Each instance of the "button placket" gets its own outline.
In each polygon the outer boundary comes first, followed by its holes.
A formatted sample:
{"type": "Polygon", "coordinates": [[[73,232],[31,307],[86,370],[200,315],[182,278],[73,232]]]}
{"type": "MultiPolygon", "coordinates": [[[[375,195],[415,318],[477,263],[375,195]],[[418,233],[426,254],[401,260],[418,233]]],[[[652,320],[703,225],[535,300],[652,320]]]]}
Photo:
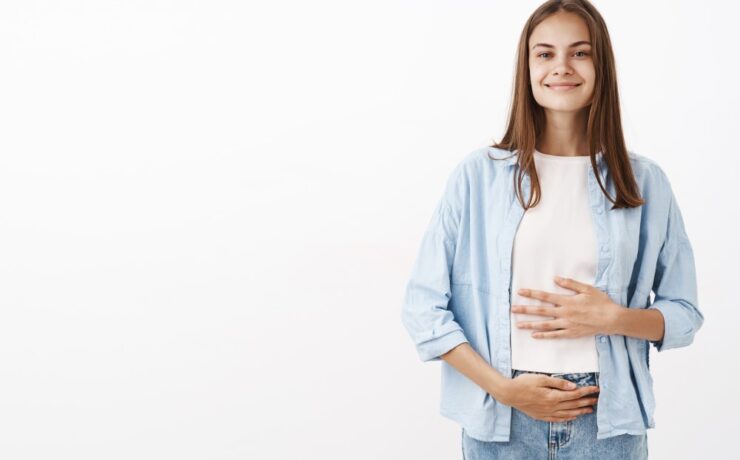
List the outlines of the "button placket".
{"type": "Polygon", "coordinates": [[[606,216],[603,212],[606,200],[596,182],[595,174],[592,168],[587,169],[588,190],[589,202],[594,212],[593,219],[594,229],[596,233],[597,243],[599,248],[597,270],[595,284],[600,290],[606,290],[607,286],[607,282],[604,278],[610,261],[610,241],[608,233],[608,228],[606,216]]]}
{"type": "MultiPolygon", "coordinates": [[[[499,303],[502,312],[499,327],[499,352],[497,362],[498,370],[506,375],[511,371],[511,358],[510,341],[511,337],[510,320],[510,311],[512,271],[512,256],[515,236],[525,211],[513,193],[509,211],[509,215],[505,222],[506,226],[502,236],[497,243],[499,247],[500,261],[500,273],[507,287],[507,295],[505,300],[499,303]]],[[[530,180],[529,175],[525,173],[522,181],[523,199],[526,204],[530,194],[529,188],[530,180]]]]}
{"type": "MultiPolygon", "coordinates": [[[[608,288],[608,281],[606,278],[607,269],[610,263],[610,240],[608,230],[607,216],[604,214],[604,210],[606,199],[596,181],[596,177],[593,168],[588,168],[588,186],[589,200],[593,213],[593,221],[598,246],[597,267],[597,271],[594,285],[599,289],[606,292],[608,288]]],[[[597,335],[597,345],[607,344],[607,337],[603,335],[597,335]]]]}

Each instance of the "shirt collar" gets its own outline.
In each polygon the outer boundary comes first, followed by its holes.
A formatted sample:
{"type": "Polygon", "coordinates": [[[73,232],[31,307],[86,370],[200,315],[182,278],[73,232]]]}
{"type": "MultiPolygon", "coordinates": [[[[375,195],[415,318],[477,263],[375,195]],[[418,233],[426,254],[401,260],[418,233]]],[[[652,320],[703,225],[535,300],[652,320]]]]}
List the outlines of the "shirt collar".
{"type": "MultiPolygon", "coordinates": [[[[494,161],[499,162],[505,166],[512,166],[517,164],[518,152],[508,152],[498,148],[489,147],[489,152],[490,156],[498,159],[494,161]],[[504,156],[501,152],[505,152],[504,156]]],[[[601,167],[603,163],[603,152],[599,150],[596,154],[596,162],[599,167],[601,167]]]]}

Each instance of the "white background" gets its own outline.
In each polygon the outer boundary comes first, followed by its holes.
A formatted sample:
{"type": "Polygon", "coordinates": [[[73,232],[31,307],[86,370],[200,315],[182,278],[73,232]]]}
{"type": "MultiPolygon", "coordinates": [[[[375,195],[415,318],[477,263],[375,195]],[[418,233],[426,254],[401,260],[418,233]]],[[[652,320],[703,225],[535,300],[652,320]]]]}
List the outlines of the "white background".
{"type": "MultiPolygon", "coordinates": [[[[522,26],[539,1],[142,1],[22,1],[0,3],[0,459],[459,459],[460,427],[439,415],[439,364],[421,363],[399,319],[403,289],[425,227],[452,168],[470,151],[502,138],[508,109],[516,45],[522,26]]],[[[627,148],[657,161],[669,175],[694,246],[704,326],[690,347],[652,354],[657,429],[649,431],[650,455],[655,459],[737,457],[738,367],[737,241],[738,103],[737,7],[734,2],[595,1],[607,23],[616,55],[627,148]]]]}

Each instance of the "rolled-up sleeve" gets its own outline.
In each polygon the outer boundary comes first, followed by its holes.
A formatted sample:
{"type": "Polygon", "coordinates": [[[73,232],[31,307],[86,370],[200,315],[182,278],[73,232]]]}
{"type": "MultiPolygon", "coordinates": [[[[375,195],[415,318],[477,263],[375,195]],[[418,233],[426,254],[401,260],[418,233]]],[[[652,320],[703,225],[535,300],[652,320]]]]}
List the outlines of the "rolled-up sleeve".
{"type": "Polygon", "coordinates": [[[653,285],[654,301],[648,308],[658,310],[662,313],[664,320],[664,335],[661,341],[651,341],[658,351],[687,346],[693,342],[695,334],[703,324],[704,317],[698,306],[697,283],[693,250],[685,229],[682,215],[675,197],[668,184],[670,199],[666,232],[666,236],[658,257],[653,285]]]}
{"type": "MultiPolygon", "coordinates": [[[[406,286],[402,305],[401,318],[403,324],[414,343],[421,361],[439,361],[441,356],[460,344],[468,341],[461,326],[456,322],[453,313],[447,308],[452,293],[450,279],[454,259],[459,222],[459,215],[454,212],[445,195],[435,207],[432,217],[424,234],[406,286]]],[[[448,180],[448,190],[452,186],[448,180]]]]}

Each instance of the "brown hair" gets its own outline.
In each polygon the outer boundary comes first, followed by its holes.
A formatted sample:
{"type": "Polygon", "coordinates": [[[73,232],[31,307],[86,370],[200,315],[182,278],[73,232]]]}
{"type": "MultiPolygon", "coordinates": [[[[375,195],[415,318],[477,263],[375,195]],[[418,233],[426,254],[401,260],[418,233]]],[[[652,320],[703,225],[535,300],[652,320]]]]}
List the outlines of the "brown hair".
{"type": "Polygon", "coordinates": [[[593,98],[590,105],[587,123],[587,137],[592,167],[601,190],[613,204],[612,209],[638,207],[646,202],[641,198],[632,169],[623,137],[614,56],[606,24],[594,6],[586,0],[548,0],[535,10],[524,25],[519,42],[512,102],[506,132],[501,141],[490,146],[511,151],[518,150],[519,173],[515,177],[515,188],[519,201],[525,209],[535,206],[539,202],[541,191],[533,159],[537,138],[543,132],[545,121],[543,108],[535,101],[530,84],[528,40],[535,27],[545,19],[556,12],[563,11],[576,14],[584,20],[590,32],[595,70],[595,82],[593,98]],[[613,179],[616,190],[616,199],[612,199],[606,190],[596,165],[595,153],[602,150],[604,160],[613,179]],[[528,204],[524,204],[522,198],[522,180],[525,169],[531,177],[531,195],[528,204]]]}

